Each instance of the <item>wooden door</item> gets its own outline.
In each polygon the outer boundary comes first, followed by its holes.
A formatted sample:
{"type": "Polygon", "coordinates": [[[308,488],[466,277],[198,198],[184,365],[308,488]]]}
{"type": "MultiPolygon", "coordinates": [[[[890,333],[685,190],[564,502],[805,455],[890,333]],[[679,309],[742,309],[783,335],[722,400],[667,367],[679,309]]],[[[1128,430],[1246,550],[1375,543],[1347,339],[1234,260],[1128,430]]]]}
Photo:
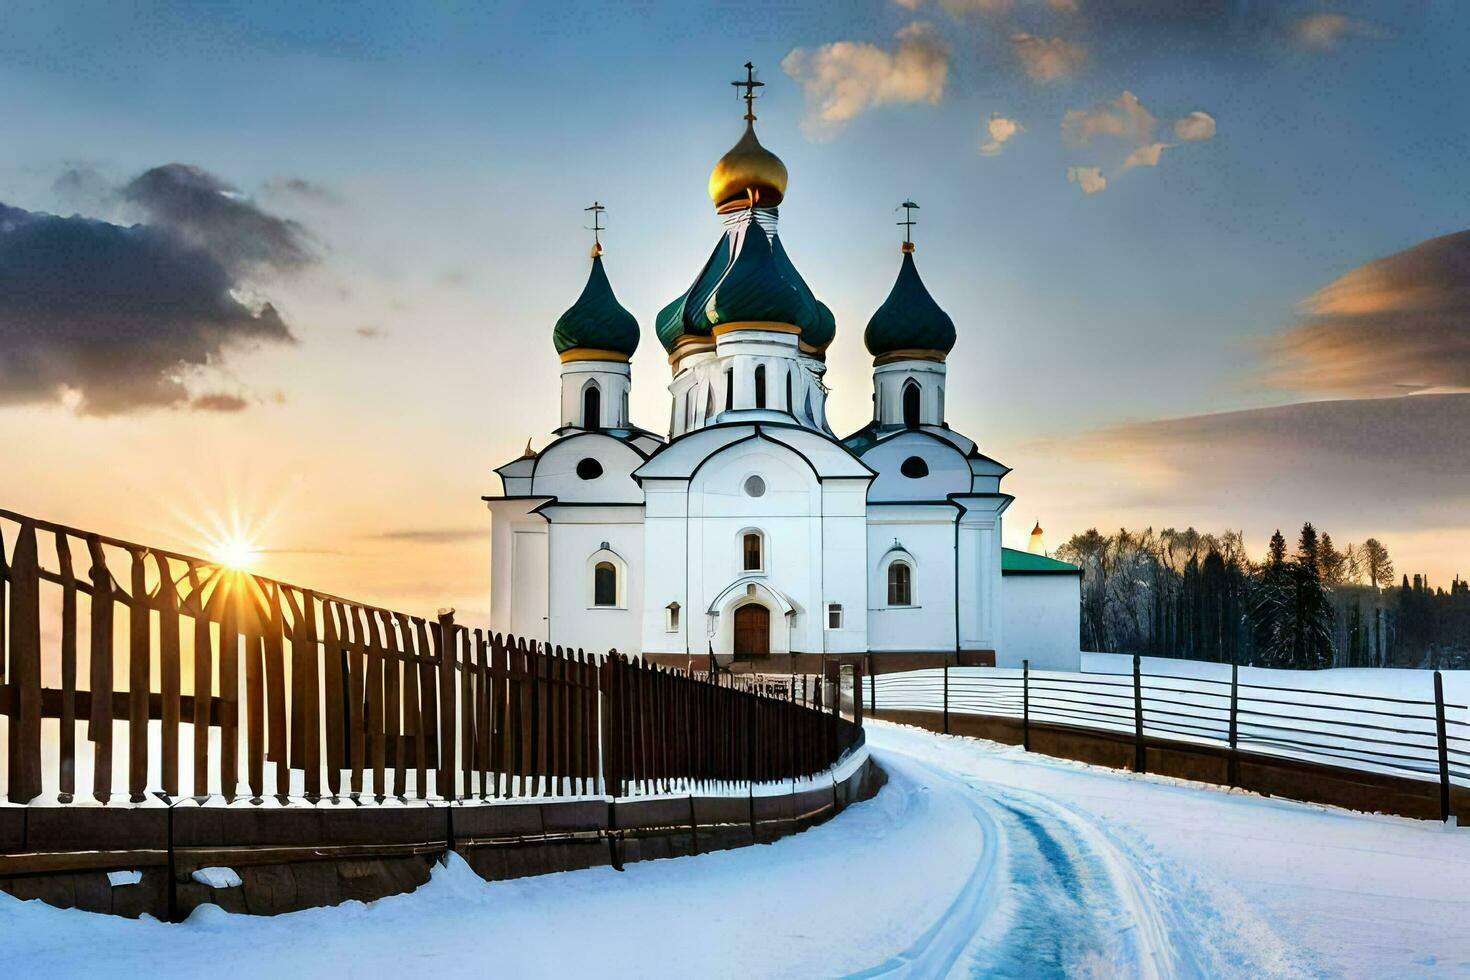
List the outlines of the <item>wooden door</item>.
{"type": "Polygon", "coordinates": [[[734,655],[740,659],[769,656],[769,642],[770,616],[768,609],[762,605],[753,603],[737,607],[734,614],[734,655]]]}

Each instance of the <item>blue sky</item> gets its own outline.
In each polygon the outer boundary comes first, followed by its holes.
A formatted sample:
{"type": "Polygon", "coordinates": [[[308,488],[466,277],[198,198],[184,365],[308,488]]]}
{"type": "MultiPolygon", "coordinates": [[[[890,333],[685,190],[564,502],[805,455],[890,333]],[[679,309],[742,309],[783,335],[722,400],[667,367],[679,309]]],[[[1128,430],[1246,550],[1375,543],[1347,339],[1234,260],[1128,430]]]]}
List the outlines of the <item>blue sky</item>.
{"type": "MultiPolygon", "coordinates": [[[[114,190],[160,164],[187,163],[216,176],[262,210],[297,223],[316,256],[307,267],[243,277],[245,292],[278,307],[297,343],[230,349],[197,384],[230,391],[249,408],[227,413],[154,410],[93,418],[42,398],[0,410],[0,438],[42,432],[70,458],[86,457],[126,484],[117,446],[173,458],[186,443],[214,456],[197,494],[271,501],[284,552],[346,551],[348,565],[319,568],[384,593],[409,587],[362,571],[375,564],[338,539],[412,528],[466,532],[452,559],[480,573],[477,494],[494,489],[490,468],[556,424],[551,323],[581,290],[588,242],[581,209],[595,197],[608,205],[608,274],[646,331],[635,365],[634,419],[655,430],[667,423],[666,368],[652,332],[653,314],[695,274],[718,230],[704,187],[710,166],[739,134],[741,109],[728,83],[750,59],[765,82],[758,131],[792,173],[781,230],[798,268],[839,317],[831,371],[834,426],[847,432],[867,419],[870,368],[860,333],[897,271],[897,202],[919,200],[918,259],[927,284],[960,329],[951,367],[950,421],[1014,468],[1012,533],[1039,519],[1058,537],[1098,522],[1244,527],[1258,550],[1272,527],[1315,519],[1346,540],[1377,533],[1411,563],[1446,578],[1470,536],[1435,483],[1459,473],[1410,471],[1396,487],[1406,504],[1386,514],[1369,491],[1271,478],[1285,451],[1328,452],[1303,431],[1260,456],[1261,434],[1291,427],[1268,410],[1308,400],[1377,397],[1361,380],[1309,383],[1280,369],[1278,343],[1302,320],[1302,302],[1362,265],[1467,227],[1464,162],[1470,155],[1470,7],[1456,3],[1164,3],[1151,0],[887,0],[825,4],[783,3],[217,4],[190,6],[0,3],[0,203],[26,210],[136,222],[114,190]],[[1233,416],[1230,473],[1180,469],[1191,447],[1159,442],[1153,422],[1263,409],[1246,436],[1233,416]],[[402,470],[344,509],[320,488],[329,473],[378,452],[415,463],[424,479],[402,470]],[[1068,139],[1066,113],[1111,116],[1127,91],[1155,122],[1143,133],[1068,139]],[[1181,142],[1171,127],[1194,112],[1214,120],[1212,137],[1181,142]],[[980,153],[993,113],[1019,126],[993,156],[980,153]],[[296,465],[251,465],[268,447],[295,440],[296,465]],[[1130,151],[1163,141],[1157,166],[1122,167],[1130,151]],[[1107,187],[1089,194],[1067,171],[1095,166],[1107,187]],[[815,120],[826,98],[844,102],[835,122],[815,120]],[[329,550],[320,541],[323,514],[341,528],[329,550]],[[331,448],[305,447],[303,432],[320,432],[331,448]]],[[[98,523],[77,486],[81,462],[24,472],[17,494],[29,508],[98,523]]],[[[117,504],[117,522],[160,534],[174,521],[141,491],[117,504]]],[[[1452,398],[1468,355],[1444,376],[1373,379],[1452,398]]],[[[1397,410],[1420,457],[1445,448],[1397,410]]],[[[1355,406],[1354,426],[1377,426],[1372,407],[1355,406]]],[[[1351,470],[1352,439],[1332,458],[1351,470]]]]}

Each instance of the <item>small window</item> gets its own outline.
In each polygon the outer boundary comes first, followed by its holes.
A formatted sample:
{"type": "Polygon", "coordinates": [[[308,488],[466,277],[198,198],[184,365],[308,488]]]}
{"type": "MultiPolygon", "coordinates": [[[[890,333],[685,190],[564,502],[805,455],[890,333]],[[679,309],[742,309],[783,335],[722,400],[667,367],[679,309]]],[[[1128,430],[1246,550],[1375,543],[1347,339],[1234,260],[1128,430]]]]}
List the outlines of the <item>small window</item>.
{"type": "Polygon", "coordinates": [[[611,562],[601,561],[594,566],[594,606],[601,607],[615,607],[617,603],[617,574],[615,566],[611,562]]]}
{"type": "Polygon", "coordinates": [[[748,571],[758,571],[763,569],[762,557],[762,536],[757,532],[748,532],[743,535],[743,570],[748,571]]]}
{"type": "Polygon", "coordinates": [[[791,372],[787,371],[785,375],[785,401],[783,407],[786,411],[794,414],[795,408],[793,397],[793,385],[791,372]]]}
{"type": "Polygon", "coordinates": [[[724,410],[729,411],[733,406],[734,372],[733,367],[728,367],[725,372],[724,410]]]}
{"type": "Polygon", "coordinates": [[[918,428],[921,420],[921,394],[919,386],[910,380],[904,387],[902,399],[903,423],[906,428],[918,428]]]}
{"type": "Polygon", "coordinates": [[[705,423],[712,423],[716,414],[715,389],[713,383],[710,383],[707,388],[707,394],[705,416],[705,423]]]}
{"type": "Polygon", "coordinates": [[[756,367],[754,372],[755,406],[758,410],[766,408],[766,380],[765,367],[762,365],[756,367]]]}
{"type": "Polygon", "coordinates": [[[905,459],[901,465],[900,471],[903,476],[912,479],[919,479],[925,477],[929,474],[929,470],[924,459],[918,456],[912,456],[905,459]]]}
{"type": "Polygon", "coordinates": [[[680,628],[680,606],[677,601],[669,604],[666,608],[666,631],[671,632],[677,632],[680,628]]]}
{"type": "Polygon", "coordinates": [[[576,467],[576,473],[581,480],[591,480],[599,478],[604,472],[603,468],[598,460],[588,457],[579,461],[576,467]]]}
{"type": "Polygon", "coordinates": [[[589,429],[596,429],[600,427],[601,421],[601,407],[600,390],[595,384],[591,384],[585,389],[583,397],[583,427],[589,429]]]}
{"type": "Polygon", "coordinates": [[[888,568],[888,606],[912,606],[912,570],[910,565],[902,561],[893,561],[888,568]]]}
{"type": "Polygon", "coordinates": [[[828,603],[827,608],[827,629],[832,630],[838,630],[842,629],[843,606],[839,603],[828,603]]]}
{"type": "Polygon", "coordinates": [[[751,475],[746,480],[743,485],[745,493],[749,496],[758,498],[763,496],[766,491],[766,484],[762,477],[758,475],[751,475]]]}

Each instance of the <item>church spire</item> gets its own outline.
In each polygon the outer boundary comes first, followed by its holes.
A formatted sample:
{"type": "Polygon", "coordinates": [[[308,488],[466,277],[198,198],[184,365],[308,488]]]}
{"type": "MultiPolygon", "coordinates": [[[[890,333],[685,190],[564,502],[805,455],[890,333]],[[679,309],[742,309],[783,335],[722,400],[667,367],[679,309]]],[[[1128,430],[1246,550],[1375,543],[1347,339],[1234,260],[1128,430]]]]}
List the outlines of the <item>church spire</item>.
{"type": "Polygon", "coordinates": [[[592,266],[585,286],[577,300],[557,321],[553,335],[555,347],[562,360],[627,360],[637,349],[640,331],[636,318],[617,301],[603,266],[600,232],[605,229],[600,220],[606,207],[597,202],[583,210],[592,213],[594,242],[591,252],[592,266]]]}
{"type": "Polygon", "coordinates": [[[956,332],[952,320],[931,296],[919,275],[914,259],[915,247],[912,238],[912,228],[916,224],[911,213],[920,207],[910,199],[898,206],[905,210],[905,220],[896,223],[906,228],[900,270],[890,294],[868,323],[864,336],[865,344],[877,363],[901,359],[943,360],[956,343],[956,332]]]}

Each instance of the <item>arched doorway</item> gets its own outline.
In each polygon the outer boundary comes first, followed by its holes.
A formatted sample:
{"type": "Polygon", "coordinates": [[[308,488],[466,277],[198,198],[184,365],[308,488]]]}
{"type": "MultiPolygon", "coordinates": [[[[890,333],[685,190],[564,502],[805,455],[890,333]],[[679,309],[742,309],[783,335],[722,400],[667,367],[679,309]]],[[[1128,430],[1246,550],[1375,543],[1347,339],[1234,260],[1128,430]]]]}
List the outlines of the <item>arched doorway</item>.
{"type": "Polygon", "coordinates": [[[734,613],[733,628],[734,635],[733,650],[736,659],[745,659],[770,656],[770,613],[766,607],[757,603],[748,603],[737,608],[734,613]]]}

